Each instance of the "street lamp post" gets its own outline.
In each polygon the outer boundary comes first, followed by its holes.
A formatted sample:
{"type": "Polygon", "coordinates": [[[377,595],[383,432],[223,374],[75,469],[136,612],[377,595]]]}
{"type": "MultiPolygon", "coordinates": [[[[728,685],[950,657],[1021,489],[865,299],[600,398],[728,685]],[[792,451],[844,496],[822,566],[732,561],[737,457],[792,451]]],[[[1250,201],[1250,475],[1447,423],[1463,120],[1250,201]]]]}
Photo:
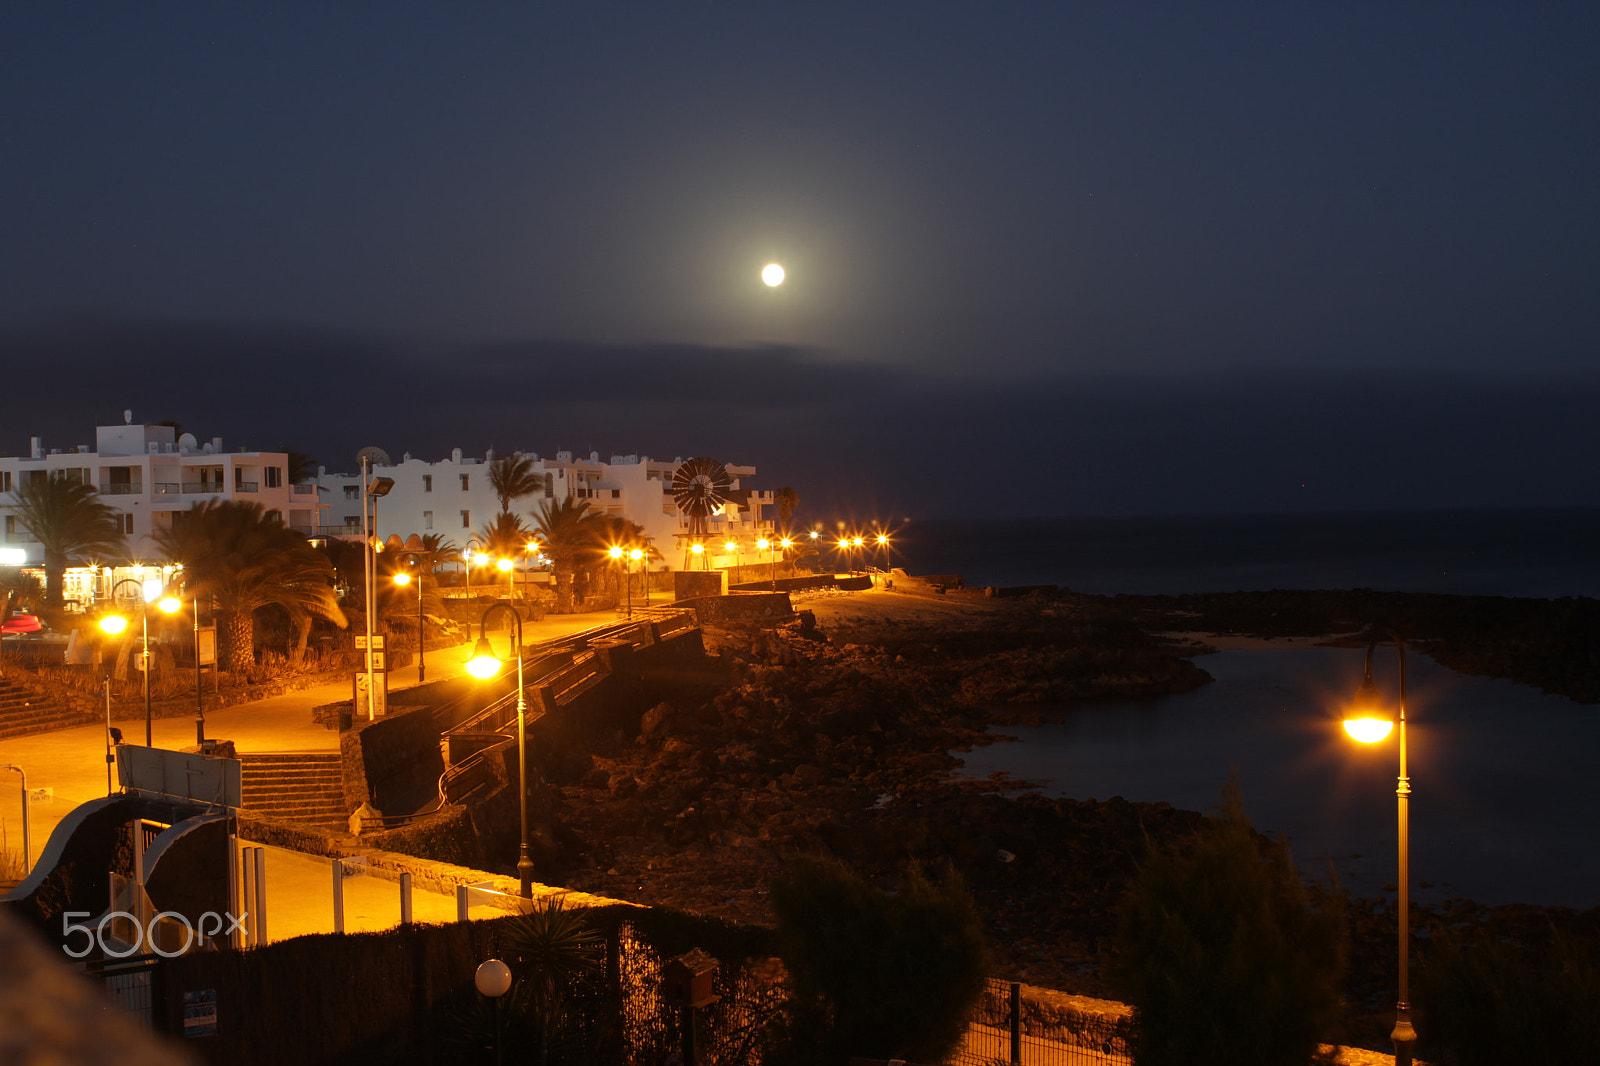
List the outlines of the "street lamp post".
{"type": "Polygon", "coordinates": [[[617,563],[619,570],[624,578],[626,613],[626,617],[631,618],[631,572],[624,561],[625,553],[622,547],[614,545],[607,550],[607,556],[617,563]]]}
{"type": "MultiPolygon", "coordinates": [[[[142,633],[143,694],[145,707],[146,747],[152,747],[152,702],[150,682],[151,666],[149,651],[148,620],[148,605],[160,592],[160,582],[157,578],[153,583],[134,578],[126,578],[114,583],[109,598],[114,602],[119,589],[125,585],[133,585],[140,590],[142,633]]],[[[126,627],[127,620],[119,615],[108,615],[100,620],[99,624],[103,631],[112,635],[120,634],[126,627]]]]}
{"type": "MultiPolygon", "coordinates": [[[[200,633],[200,622],[198,610],[198,596],[196,593],[192,598],[196,698],[196,744],[203,748],[205,741],[205,727],[203,703],[200,633]]],[[[182,599],[174,592],[169,592],[156,603],[164,613],[173,614],[182,608],[182,599]]]]}
{"type": "Polygon", "coordinates": [[[1405,688],[1405,655],[1403,639],[1391,629],[1382,633],[1395,644],[1398,656],[1398,714],[1392,718],[1383,706],[1372,679],[1372,657],[1381,635],[1375,632],[1368,642],[1363,679],[1343,725],[1351,737],[1363,743],[1375,743],[1384,740],[1398,724],[1399,773],[1396,791],[1398,840],[1398,994],[1395,1025],[1391,1034],[1396,1066],[1410,1066],[1416,1035],[1410,1019],[1409,994],[1409,800],[1411,791],[1407,763],[1405,688]]]}
{"type": "Polygon", "coordinates": [[[649,607],[650,590],[646,554],[644,550],[639,548],[633,548],[627,553],[630,560],[639,563],[640,575],[645,607],[649,607]]]}
{"type": "Polygon", "coordinates": [[[504,662],[494,655],[486,636],[486,620],[497,611],[504,610],[510,613],[514,635],[517,666],[517,699],[520,833],[519,858],[517,865],[522,898],[531,898],[533,865],[529,853],[529,827],[527,801],[526,705],[523,670],[523,631],[520,616],[508,604],[496,603],[488,608],[480,620],[480,635],[473,654],[466,667],[469,673],[480,680],[489,680],[497,675],[504,662]]]}
{"type": "MultiPolygon", "coordinates": [[[[417,682],[420,686],[425,679],[424,644],[424,620],[422,571],[419,567],[415,576],[417,587],[418,621],[418,658],[417,662],[418,674],[417,682]]],[[[414,579],[409,572],[399,571],[393,575],[392,582],[402,587],[410,583],[414,579]]],[[[416,560],[413,555],[413,566],[416,560]]]]}

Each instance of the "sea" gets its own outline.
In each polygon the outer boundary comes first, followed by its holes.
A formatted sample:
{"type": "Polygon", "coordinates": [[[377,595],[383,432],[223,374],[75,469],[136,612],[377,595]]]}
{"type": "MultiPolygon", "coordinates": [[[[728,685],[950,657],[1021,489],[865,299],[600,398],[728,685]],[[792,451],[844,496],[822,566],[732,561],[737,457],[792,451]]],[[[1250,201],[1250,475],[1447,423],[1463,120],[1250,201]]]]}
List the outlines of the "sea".
{"type": "Polygon", "coordinates": [[[1089,594],[1172,594],[1245,590],[1370,588],[1382,590],[1535,597],[1600,596],[1600,508],[1040,519],[940,519],[909,521],[893,531],[887,561],[914,574],[961,574],[969,587],[1053,584],[1089,594]]]}
{"type": "MultiPolygon", "coordinates": [[[[1215,681],[1192,692],[1063,708],[1062,724],[997,729],[1007,740],[959,754],[974,778],[1001,772],[1052,795],[1168,803],[1188,809],[1209,810],[1230,776],[1239,783],[1253,825],[1289,841],[1302,873],[1335,880],[1359,896],[1392,895],[1396,878],[1395,789],[1399,755],[1394,743],[1358,746],[1343,736],[1337,709],[1361,681],[1361,649],[1304,648],[1226,652],[1196,657],[1215,681]]],[[[962,574],[968,586],[1056,585],[1097,594],[1368,587],[1396,591],[1535,597],[1600,596],[1600,509],[1418,513],[914,522],[895,532],[892,563],[914,573],[962,574]]],[[[1600,705],[1583,704],[1505,680],[1459,675],[1412,650],[1407,659],[1413,897],[1427,903],[1466,897],[1485,904],[1528,903],[1586,909],[1600,903],[1600,776],[1600,705]]],[[[1375,660],[1381,690],[1393,693],[1396,652],[1385,646],[1375,660]]]]}

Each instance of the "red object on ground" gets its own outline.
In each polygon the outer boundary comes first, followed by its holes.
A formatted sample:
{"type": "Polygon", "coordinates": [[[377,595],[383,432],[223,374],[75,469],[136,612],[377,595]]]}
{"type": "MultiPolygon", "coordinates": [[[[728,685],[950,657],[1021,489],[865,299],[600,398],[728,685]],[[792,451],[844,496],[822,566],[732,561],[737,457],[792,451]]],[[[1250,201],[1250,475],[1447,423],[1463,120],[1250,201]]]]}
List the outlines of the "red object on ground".
{"type": "Polygon", "coordinates": [[[0,625],[0,635],[7,635],[27,633],[40,631],[42,627],[37,616],[29,614],[19,614],[13,616],[2,625],[0,625]]]}

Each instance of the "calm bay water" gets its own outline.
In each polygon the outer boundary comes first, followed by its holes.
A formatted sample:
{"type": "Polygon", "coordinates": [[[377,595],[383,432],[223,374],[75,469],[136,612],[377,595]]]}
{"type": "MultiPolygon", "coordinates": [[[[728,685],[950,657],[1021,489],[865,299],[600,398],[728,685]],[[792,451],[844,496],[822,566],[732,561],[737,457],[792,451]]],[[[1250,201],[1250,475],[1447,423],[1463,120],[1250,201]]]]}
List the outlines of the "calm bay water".
{"type": "Polygon", "coordinates": [[[893,562],[917,574],[963,573],[969,586],[1055,584],[1090,593],[1170,594],[1282,588],[1353,588],[1533,597],[1600,596],[1600,508],[1497,511],[1006,520],[933,520],[912,522],[896,532],[893,562]]]}
{"type": "MultiPolygon", "coordinates": [[[[1373,895],[1395,878],[1397,749],[1393,739],[1372,747],[1347,740],[1334,713],[1360,680],[1363,652],[1346,648],[1223,652],[1197,659],[1217,680],[1196,692],[1075,708],[1064,725],[998,728],[1020,742],[995,744],[964,755],[968,773],[982,777],[997,769],[1042,784],[1048,794],[1167,802],[1186,809],[1211,809],[1229,772],[1236,772],[1253,825],[1290,838],[1297,864],[1308,874],[1325,876],[1331,867],[1357,895],[1373,895]]],[[[1461,677],[1415,653],[1408,658],[1413,880],[1418,900],[1468,897],[1483,903],[1523,902],[1588,908],[1600,903],[1600,776],[1592,769],[1600,747],[1600,710],[1505,681],[1461,677]]],[[[1393,650],[1384,648],[1377,663],[1379,688],[1393,693],[1393,650]]]]}
{"type": "MultiPolygon", "coordinates": [[[[1600,508],[1426,513],[912,522],[896,534],[894,563],[916,573],[962,573],[968,586],[1060,584],[1082,592],[1164,594],[1282,588],[1348,588],[1533,597],[1600,596],[1600,508]]],[[[1063,725],[1002,730],[1020,738],[965,755],[969,771],[980,777],[995,769],[1041,783],[1053,794],[1166,802],[1192,809],[1210,809],[1230,771],[1237,771],[1254,824],[1291,838],[1298,864],[1310,874],[1333,869],[1358,894],[1373,894],[1395,878],[1395,743],[1365,748],[1346,739],[1332,712],[1360,681],[1361,651],[1332,649],[1220,653],[1197,660],[1218,680],[1194,693],[1074,708],[1063,725]]],[[[1600,785],[1600,706],[1582,705],[1505,681],[1461,677],[1414,653],[1411,665],[1413,873],[1422,900],[1464,896],[1488,903],[1525,902],[1590,907],[1600,903],[1600,785]]],[[[1394,652],[1384,648],[1379,668],[1392,671],[1394,652]]]]}

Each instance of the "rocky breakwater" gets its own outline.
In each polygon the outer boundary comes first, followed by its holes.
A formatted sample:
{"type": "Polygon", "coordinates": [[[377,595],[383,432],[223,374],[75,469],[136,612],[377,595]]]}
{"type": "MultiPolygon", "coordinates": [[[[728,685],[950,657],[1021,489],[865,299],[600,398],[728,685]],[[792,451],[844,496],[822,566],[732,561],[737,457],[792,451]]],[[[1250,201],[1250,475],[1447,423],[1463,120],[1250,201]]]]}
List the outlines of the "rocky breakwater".
{"type": "Polygon", "coordinates": [[[1207,676],[1131,624],[1089,621],[1020,604],[983,621],[891,618],[886,625],[840,616],[773,632],[729,633],[711,640],[727,683],[706,698],[659,704],[645,715],[637,737],[616,736],[605,750],[549,768],[567,837],[559,878],[575,888],[754,922],[770,919],[765,887],[793,854],[832,855],[871,878],[897,875],[908,861],[959,871],[979,901],[1004,972],[1043,986],[1101,992],[1094,973],[1114,927],[1114,906],[1147,847],[1192,831],[1201,816],[1162,804],[1050,799],[1019,791],[1017,783],[958,781],[959,750],[993,740],[984,728],[998,717],[994,704],[1104,697],[1192,687],[1207,676]]]}

